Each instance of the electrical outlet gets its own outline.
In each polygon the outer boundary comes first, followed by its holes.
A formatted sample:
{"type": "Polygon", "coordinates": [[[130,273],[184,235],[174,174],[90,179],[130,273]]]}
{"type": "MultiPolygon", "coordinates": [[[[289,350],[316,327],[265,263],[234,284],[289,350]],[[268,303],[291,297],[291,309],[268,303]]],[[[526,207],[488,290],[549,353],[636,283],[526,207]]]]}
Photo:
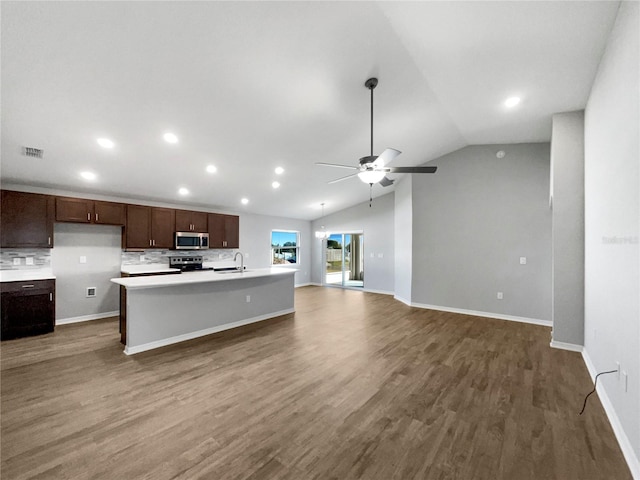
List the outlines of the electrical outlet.
{"type": "Polygon", "coordinates": [[[503,292],[497,292],[497,298],[498,300],[502,300],[503,298],[503,292]]]}
{"type": "Polygon", "coordinates": [[[382,253],[378,253],[378,258],[383,258],[384,254],[382,253]]]}
{"type": "Polygon", "coordinates": [[[34,265],[34,258],[32,257],[26,257],[25,262],[26,265],[34,265]]]}
{"type": "Polygon", "coordinates": [[[145,260],[145,255],[140,255],[139,257],[139,261],[144,262],[145,260]]]}
{"type": "Polygon", "coordinates": [[[87,257],[85,256],[80,256],[79,259],[79,263],[84,264],[88,263],[87,262],[87,257]]]}
{"type": "Polygon", "coordinates": [[[251,297],[250,295],[246,295],[246,303],[250,303],[251,301],[251,297]]]}
{"type": "Polygon", "coordinates": [[[250,256],[250,254],[249,253],[245,253],[244,256],[244,258],[248,259],[250,256]]]}
{"type": "Polygon", "coordinates": [[[15,266],[19,266],[21,264],[21,260],[20,257],[17,257],[13,258],[13,265],[15,266]]]}
{"type": "Polygon", "coordinates": [[[525,257],[520,257],[520,264],[523,265],[527,264],[527,258],[525,257]]]}

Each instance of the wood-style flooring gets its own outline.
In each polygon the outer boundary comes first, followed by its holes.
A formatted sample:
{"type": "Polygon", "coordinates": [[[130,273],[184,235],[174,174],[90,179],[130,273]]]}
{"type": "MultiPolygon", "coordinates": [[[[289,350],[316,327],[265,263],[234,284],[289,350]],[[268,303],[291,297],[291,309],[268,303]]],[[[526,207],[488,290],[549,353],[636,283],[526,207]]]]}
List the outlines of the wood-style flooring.
{"type": "Polygon", "coordinates": [[[580,354],[549,348],[550,329],[539,326],[411,308],[387,296],[334,288],[308,287],[296,289],[296,313],[133,356],[123,355],[116,318],[56,327],[55,334],[1,343],[1,479],[211,479],[215,480],[404,479],[624,480],[632,478],[596,394],[591,396],[585,415],[578,416],[584,396],[593,386],[580,354]]]}

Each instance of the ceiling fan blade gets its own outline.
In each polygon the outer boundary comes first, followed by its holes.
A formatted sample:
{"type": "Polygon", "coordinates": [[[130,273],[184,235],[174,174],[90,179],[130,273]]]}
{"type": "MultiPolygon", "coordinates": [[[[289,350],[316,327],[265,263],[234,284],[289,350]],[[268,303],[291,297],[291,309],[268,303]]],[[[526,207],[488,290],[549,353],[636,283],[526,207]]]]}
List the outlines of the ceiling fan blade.
{"type": "Polygon", "coordinates": [[[386,165],[403,152],[392,148],[386,148],[377,158],[373,163],[373,167],[383,167],[386,165]]]}
{"type": "Polygon", "coordinates": [[[357,173],[356,173],[343,177],[327,182],[329,184],[333,184],[350,178],[355,177],[359,174],[357,173]]]}
{"type": "Polygon", "coordinates": [[[392,185],[394,182],[394,180],[390,179],[389,178],[385,176],[379,182],[380,185],[384,187],[386,187],[392,185]]]}
{"type": "Polygon", "coordinates": [[[429,166],[421,167],[390,167],[379,169],[381,171],[392,173],[435,173],[438,167],[434,166],[429,166]]]}
{"type": "Polygon", "coordinates": [[[324,166],[336,167],[349,169],[358,170],[360,169],[357,167],[344,165],[327,163],[321,162],[316,162],[315,165],[324,166]]]}

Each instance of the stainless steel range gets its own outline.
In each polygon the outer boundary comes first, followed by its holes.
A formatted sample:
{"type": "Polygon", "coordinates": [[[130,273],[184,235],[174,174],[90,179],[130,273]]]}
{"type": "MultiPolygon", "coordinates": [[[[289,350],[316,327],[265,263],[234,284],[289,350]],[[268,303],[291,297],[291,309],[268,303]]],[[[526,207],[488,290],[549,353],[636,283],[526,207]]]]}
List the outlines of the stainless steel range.
{"type": "Polygon", "coordinates": [[[169,266],[172,268],[179,268],[182,272],[201,271],[209,271],[214,269],[211,267],[203,267],[203,256],[175,256],[173,257],[169,257],[169,266]]]}

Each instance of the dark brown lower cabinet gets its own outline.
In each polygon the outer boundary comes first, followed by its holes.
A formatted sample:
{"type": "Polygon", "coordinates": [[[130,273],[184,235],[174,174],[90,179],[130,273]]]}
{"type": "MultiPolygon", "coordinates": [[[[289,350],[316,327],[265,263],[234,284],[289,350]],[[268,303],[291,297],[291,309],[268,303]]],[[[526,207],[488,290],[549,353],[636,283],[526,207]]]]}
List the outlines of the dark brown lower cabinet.
{"type": "Polygon", "coordinates": [[[55,324],[55,280],[37,280],[35,281],[5,282],[0,283],[1,299],[1,339],[5,340],[53,332],[55,324]]]}

